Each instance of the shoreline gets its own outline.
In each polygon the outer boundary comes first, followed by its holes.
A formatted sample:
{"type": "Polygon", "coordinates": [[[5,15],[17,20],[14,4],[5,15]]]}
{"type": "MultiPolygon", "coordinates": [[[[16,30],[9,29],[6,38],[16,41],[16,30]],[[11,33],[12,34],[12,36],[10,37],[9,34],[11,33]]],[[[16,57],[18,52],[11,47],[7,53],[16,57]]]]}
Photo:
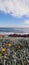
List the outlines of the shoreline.
{"type": "Polygon", "coordinates": [[[20,35],[18,34],[24,35],[25,34],[29,34],[29,33],[21,33],[20,31],[20,33],[8,32],[0,32],[0,34],[4,35],[9,34],[7,35],[12,34],[17,34],[20,35]]]}
{"type": "Polygon", "coordinates": [[[5,38],[10,37],[29,37],[29,33],[12,33],[8,32],[10,33],[6,32],[2,33],[1,31],[0,36],[0,38],[4,38],[7,37],[5,38]]]}

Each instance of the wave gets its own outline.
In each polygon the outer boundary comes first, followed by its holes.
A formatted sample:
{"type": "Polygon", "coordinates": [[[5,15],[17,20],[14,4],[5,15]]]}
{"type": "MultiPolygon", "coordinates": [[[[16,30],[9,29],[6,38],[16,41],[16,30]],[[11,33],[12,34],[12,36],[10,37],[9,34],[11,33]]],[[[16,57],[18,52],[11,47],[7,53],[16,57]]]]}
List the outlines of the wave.
{"type": "Polygon", "coordinates": [[[20,33],[8,32],[0,32],[0,34],[7,35],[8,33],[8,35],[13,34],[17,34],[20,35],[18,34],[24,35],[25,34],[29,34],[29,33],[20,33]]]}

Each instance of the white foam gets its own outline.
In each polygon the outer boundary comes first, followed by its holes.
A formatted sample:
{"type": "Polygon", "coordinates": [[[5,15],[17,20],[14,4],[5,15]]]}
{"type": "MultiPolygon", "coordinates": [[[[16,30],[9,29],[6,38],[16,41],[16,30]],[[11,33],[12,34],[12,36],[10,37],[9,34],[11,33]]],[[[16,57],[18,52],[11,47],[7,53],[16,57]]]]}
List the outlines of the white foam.
{"type": "Polygon", "coordinates": [[[0,32],[0,34],[6,35],[9,34],[7,35],[12,34],[17,34],[20,35],[18,34],[24,35],[25,34],[29,34],[29,33],[20,33],[8,32],[0,32]]]}

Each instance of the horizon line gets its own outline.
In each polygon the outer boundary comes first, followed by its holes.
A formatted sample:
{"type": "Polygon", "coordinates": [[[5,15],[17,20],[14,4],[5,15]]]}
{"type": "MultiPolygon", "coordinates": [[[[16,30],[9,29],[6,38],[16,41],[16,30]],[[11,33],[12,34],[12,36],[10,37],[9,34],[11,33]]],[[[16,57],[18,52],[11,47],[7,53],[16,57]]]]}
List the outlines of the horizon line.
{"type": "Polygon", "coordinates": [[[6,27],[1,26],[0,28],[29,28],[29,27],[24,26],[16,27],[8,27],[4,26],[6,27]]]}

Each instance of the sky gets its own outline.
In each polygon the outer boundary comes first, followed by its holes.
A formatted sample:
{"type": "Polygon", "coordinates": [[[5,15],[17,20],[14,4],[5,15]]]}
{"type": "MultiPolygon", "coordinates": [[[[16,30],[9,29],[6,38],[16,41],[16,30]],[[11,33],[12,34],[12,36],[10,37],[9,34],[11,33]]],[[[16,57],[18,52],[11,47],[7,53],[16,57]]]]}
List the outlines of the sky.
{"type": "Polygon", "coordinates": [[[0,27],[29,27],[29,0],[0,0],[0,27]]]}

